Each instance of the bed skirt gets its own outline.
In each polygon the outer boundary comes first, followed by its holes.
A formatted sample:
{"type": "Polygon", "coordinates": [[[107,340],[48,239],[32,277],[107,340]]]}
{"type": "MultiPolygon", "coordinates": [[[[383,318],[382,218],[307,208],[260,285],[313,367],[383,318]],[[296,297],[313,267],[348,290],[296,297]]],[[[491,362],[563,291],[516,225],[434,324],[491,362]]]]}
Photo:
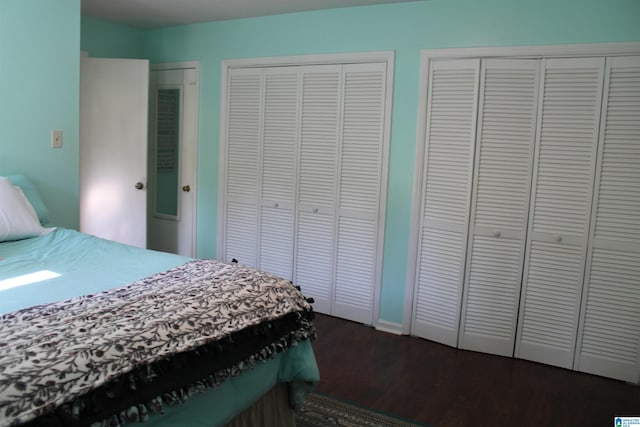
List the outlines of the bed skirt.
{"type": "Polygon", "coordinates": [[[290,389],[288,383],[278,383],[250,407],[242,413],[235,417],[226,427],[245,427],[266,426],[295,427],[296,414],[295,410],[291,407],[289,395],[290,389]]]}

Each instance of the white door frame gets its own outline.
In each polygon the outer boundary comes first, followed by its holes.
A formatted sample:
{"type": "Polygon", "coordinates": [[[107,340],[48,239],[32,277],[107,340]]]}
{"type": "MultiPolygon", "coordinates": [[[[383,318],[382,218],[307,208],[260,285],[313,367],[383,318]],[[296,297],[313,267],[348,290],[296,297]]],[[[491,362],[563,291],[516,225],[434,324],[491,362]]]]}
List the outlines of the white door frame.
{"type": "MultiPolygon", "coordinates": [[[[197,185],[198,171],[198,162],[199,130],[200,123],[199,114],[199,89],[195,93],[195,112],[198,124],[194,130],[195,134],[195,148],[196,158],[194,164],[193,183],[190,185],[195,189],[192,201],[192,211],[193,213],[191,234],[192,232],[192,246],[191,251],[194,257],[196,256],[197,244],[197,203],[199,186],[197,185]]],[[[184,70],[188,69],[195,70],[196,78],[196,84],[199,88],[200,77],[200,61],[187,61],[183,62],[150,64],[150,71],[177,70],[184,70]]],[[[148,197],[152,197],[152,193],[148,192],[148,197]]],[[[148,126],[152,126],[151,122],[148,126]]]]}

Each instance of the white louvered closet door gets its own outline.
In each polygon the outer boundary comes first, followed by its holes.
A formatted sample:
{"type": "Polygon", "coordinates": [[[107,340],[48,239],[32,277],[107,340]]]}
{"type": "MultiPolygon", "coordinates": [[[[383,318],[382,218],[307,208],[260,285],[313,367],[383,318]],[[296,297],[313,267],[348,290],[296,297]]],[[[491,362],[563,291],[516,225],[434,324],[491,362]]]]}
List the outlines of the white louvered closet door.
{"type": "Polygon", "coordinates": [[[258,257],[258,248],[256,236],[258,235],[258,219],[260,152],[260,136],[261,132],[263,79],[261,69],[236,69],[229,72],[227,86],[227,141],[225,185],[224,228],[224,250],[223,259],[228,262],[234,258],[244,265],[257,267],[258,257]]]}
{"type": "Polygon", "coordinates": [[[335,219],[338,160],[338,135],[340,124],[342,65],[330,66],[305,66],[302,70],[301,124],[299,148],[297,213],[296,224],[296,240],[294,260],[294,282],[301,287],[306,296],[315,298],[314,310],[324,313],[332,313],[334,296],[335,236],[335,219]]]}
{"type": "Polygon", "coordinates": [[[261,196],[259,230],[259,268],[289,280],[293,280],[294,209],[295,205],[295,192],[297,172],[297,155],[299,131],[299,81],[300,67],[272,67],[264,70],[264,109],[261,160],[261,196]]]}
{"type": "Polygon", "coordinates": [[[636,383],[640,380],[640,106],[640,57],[608,58],[601,126],[598,166],[594,196],[593,214],[585,282],[585,294],[576,361],[574,369],[636,383]]]}
{"type": "Polygon", "coordinates": [[[429,72],[427,110],[426,140],[422,184],[421,217],[416,270],[412,333],[418,336],[456,347],[457,342],[464,271],[471,190],[477,110],[480,59],[432,61],[429,72]]]}
{"type": "Polygon", "coordinates": [[[480,83],[480,95],[473,190],[465,284],[459,341],[460,348],[507,356],[513,356],[526,236],[536,124],[539,60],[489,60],[483,61],[480,83]]]}
{"type": "Polygon", "coordinates": [[[583,281],[594,176],[603,80],[604,58],[578,58],[574,59],[551,59],[542,61],[542,77],[529,228],[515,352],[516,357],[568,368],[572,368],[573,362],[583,281]]]}
{"type": "Polygon", "coordinates": [[[338,196],[335,287],[335,299],[334,314],[340,317],[368,324],[372,324],[375,285],[379,278],[381,261],[378,257],[378,232],[384,229],[379,222],[381,181],[383,172],[383,148],[385,117],[386,64],[373,64],[352,64],[344,66],[343,79],[343,98],[341,142],[339,148],[338,196]]]}

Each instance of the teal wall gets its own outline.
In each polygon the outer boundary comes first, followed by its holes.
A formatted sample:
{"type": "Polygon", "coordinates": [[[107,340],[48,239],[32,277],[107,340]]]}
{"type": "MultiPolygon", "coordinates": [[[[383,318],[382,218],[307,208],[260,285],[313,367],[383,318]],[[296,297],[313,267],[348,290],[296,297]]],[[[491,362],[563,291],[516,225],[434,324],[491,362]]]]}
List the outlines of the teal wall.
{"type": "Polygon", "coordinates": [[[79,123],[80,0],[0,0],[0,175],[19,173],[25,174],[37,185],[50,211],[52,221],[59,225],[77,229],[79,218],[78,147],[79,123]],[[63,149],[50,149],[50,133],[53,128],[63,130],[63,149]]]}
{"type": "Polygon", "coordinates": [[[25,173],[42,189],[54,222],[74,229],[78,224],[78,147],[79,49],[88,50],[91,56],[151,58],[152,62],[201,61],[198,221],[198,257],[214,257],[216,253],[218,170],[218,137],[220,98],[220,68],[222,59],[305,54],[391,50],[396,52],[388,199],[380,318],[401,324],[403,318],[416,134],[420,49],[431,48],[640,41],[640,2],[636,0],[541,0],[526,3],[510,0],[438,0],[301,13],[182,26],[146,31],[86,18],[80,23],[80,0],[1,0],[0,5],[0,127],[0,174],[25,173]],[[63,129],[64,149],[55,150],[49,148],[50,129],[63,129]]]}
{"type": "Polygon", "coordinates": [[[144,32],[144,55],[154,63],[199,60],[201,65],[199,168],[198,173],[198,257],[216,257],[220,92],[221,61],[225,59],[287,55],[392,50],[396,53],[388,196],[380,318],[390,322],[402,323],[412,199],[416,137],[420,49],[439,48],[640,41],[640,0],[538,0],[529,2],[509,0],[432,0],[409,3],[338,9],[172,27],[144,32]]]}
{"type": "Polygon", "coordinates": [[[132,28],[127,26],[86,17],[82,17],[81,28],[81,50],[88,52],[89,56],[94,57],[117,58],[144,58],[142,42],[142,30],[132,28]]]}

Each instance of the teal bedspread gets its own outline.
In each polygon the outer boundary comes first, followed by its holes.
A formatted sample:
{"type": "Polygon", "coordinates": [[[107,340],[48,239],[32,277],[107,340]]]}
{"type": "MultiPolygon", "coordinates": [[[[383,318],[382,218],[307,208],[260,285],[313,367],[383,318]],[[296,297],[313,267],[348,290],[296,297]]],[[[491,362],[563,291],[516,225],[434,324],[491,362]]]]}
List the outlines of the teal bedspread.
{"type": "Polygon", "coordinates": [[[0,243],[0,315],[30,306],[57,301],[84,294],[93,293],[128,284],[134,281],[188,262],[189,258],[129,246],[101,239],[72,230],[59,228],[44,236],[12,242],[0,243]],[[54,274],[60,276],[38,281],[39,276],[46,277],[54,274]],[[34,282],[17,286],[22,282],[34,282]]]}
{"type": "MultiPolygon", "coordinates": [[[[0,315],[31,306],[67,299],[75,296],[93,293],[125,285],[156,273],[184,264],[189,258],[132,247],[94,237],[71,230],[59,228],[47,235],[21,241],[0,243],[0,315]]],[[[319,373],[310,343],[305,341],[272,359],[228,380],[216,388],[194,396],[182,404],[165,408],[164,415],[155,415],[143,425],[159,426],[210,426],[223,425],[249,406],[278,382],[303,381],[314,383],[319,380],[319,373]]]]}

